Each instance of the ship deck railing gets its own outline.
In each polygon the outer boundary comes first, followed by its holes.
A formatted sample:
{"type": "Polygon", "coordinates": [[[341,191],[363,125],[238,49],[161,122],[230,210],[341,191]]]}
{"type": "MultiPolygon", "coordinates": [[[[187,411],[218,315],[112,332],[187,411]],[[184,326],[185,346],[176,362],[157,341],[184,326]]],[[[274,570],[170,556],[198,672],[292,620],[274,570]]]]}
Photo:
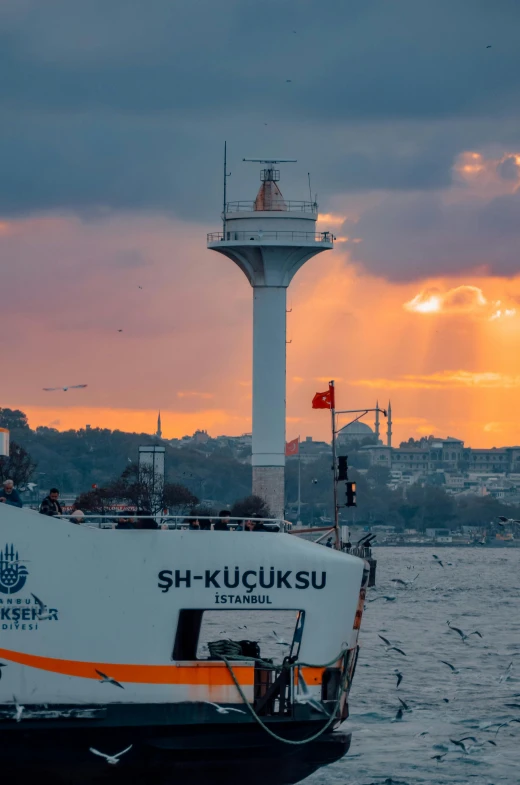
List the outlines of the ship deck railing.
{"type": "Polygon", "coordinates": [[[345,551],[351,555],[356,556],[363,559],[367,559],[372,557],[372,551],[370,547],[358,546],[352,546],[345,551]]]}
{"type": "MultiPolygon", "coordinates": [[[[84,513],[79,525],[90,526],[94,528],[109,529],[115,527],[119,522],[130,519],[134,521],[153,521],[162,530],[198,530],[190,528],[190,522],[196,520],[200,523],[209,522],[209,527],[201,527],[201,531],[213,531],[215,524],[219,523],[219,516],[175,515],[162,513],[144,514],[138,515],[130,511],[126,512],[105,510],[104,512],[84,513]]],[[[249,520],[263,525],[265,531],[275,533],[291,531],[292,523],[280,518],[261,518],[242,516],[240,517],[230,517],[227,526],[227,531],[248,531],[242,525],[249,520]]],[[[65,513],[54,517],[76,524],[78,522],[72,519],[72,513],[65,513]]]]}
{"type": "MultiPolygon", "coordinates": [[[[271,204],[260,212],[301,212],[314,214],[318,214],[318,202],[287,200],[283,199],[272,199],[271,204]]],[[[226,203],[226,214],[241,212],[259,212],[256,201],[251,200],[247,201],[232,201],[226,203]]]]}
{"type": "Polygon", "coordinates": [[[302,243],[306,244],[310,243],[327,244],[332,245],[334,240],[333,235],[329,232],[315,232],[282,230],[278,231],[249,230],[245,231],[238,231],[231,230],[224,232],[211,232],[207,234],[207,244],[222,242],[242,242],[267,243],[273,242],[277,244],[302,243]]]}

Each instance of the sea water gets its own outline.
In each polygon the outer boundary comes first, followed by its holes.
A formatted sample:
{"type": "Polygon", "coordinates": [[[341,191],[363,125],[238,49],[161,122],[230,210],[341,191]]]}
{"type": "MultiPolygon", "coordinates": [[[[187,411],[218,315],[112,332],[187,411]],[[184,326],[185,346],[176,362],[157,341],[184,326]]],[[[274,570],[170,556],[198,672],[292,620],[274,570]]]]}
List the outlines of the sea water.
{"type": "Polygon", "coordinates": [[[361,651],[350,699],[350,720],[344,725],[352,730],[352,744],[347,757],[305,779],[305,785],[381,784],[436,785],[441,783],[485,785],[520,784],[520,722],[497,729],[498,725],[520,717],[520,549],[492,548],[385,548],[373,549],[377,565],[377,587],[368,591],[360,638],[361,651]],[[467,633],[478,630],[482,636],[472,635],[465,641],[447,626],[447,621],[467,633]],[[387,651],[379,633],[405,652],[387,651]],[[450,742],[469,735],[477,741],[464,740],[466,751],[450,742]],[[400,697],[410,708],[397,720],[400,697]],[[391,581],[392,577],[414,582],[406,587],[391,581]],[[404,677],[397,690],[396,668],[404,677]],[[381,595],[396,596],[394,602],[376,598],[381,595]],[[441,660],[449,662],[459,671],[455,674],[441,660]],[[438,763],[434,755],[444,756],[438,763]]]}

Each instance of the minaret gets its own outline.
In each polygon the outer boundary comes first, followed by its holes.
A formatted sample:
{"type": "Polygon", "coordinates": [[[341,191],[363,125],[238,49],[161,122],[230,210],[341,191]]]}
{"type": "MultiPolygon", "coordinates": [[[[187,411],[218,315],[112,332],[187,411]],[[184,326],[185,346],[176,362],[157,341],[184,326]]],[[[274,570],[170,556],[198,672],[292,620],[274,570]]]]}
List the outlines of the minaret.
{"type": "Polygon", "coordinates": [[[388,409],[388,414],[387,437],[387,445],[388,447],[392,447],[392,414],[391,403],[389,400],[388,409]]]}
{"type": "Polygon", "coordinates": [[[156,437],[158,438],[162,438],[161,419],[161,415],[159,410],[157,424],[157,428],[156,437]]]}
{"type": "Polygon", "coordinates": [[[322,251],[332,249],[333,239],[329,232],[315,233],[318,210],[317,202],[285,201],[277,183],[281,174],[275,167],[279,160],[248,159],[266,165],[261,172],[261,185],[255,201],[226,203],[223,218],[225,231],[208,234],[208,247],[230,258],[243,272],[253,288],[253,410],[252,447],[253,493],[264,499],[274,517],[282,517],[284,513],[285,433],[286,403],[286,290],[297,271],[310,259],[322,251]]]}
{"type": "Polygon", "coordinates": [[[375,429],[376,443],[378,443],[380,438],[380,428],[379,411],[378,400],[376,403],[375,425],[375,429]]]}

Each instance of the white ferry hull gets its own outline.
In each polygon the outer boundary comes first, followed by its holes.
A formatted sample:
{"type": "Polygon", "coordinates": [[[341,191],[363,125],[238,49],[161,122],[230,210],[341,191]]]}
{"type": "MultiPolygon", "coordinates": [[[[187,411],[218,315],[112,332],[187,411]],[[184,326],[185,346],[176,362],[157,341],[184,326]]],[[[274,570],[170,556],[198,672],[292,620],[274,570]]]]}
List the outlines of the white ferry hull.
{"type": "Polygon", "coordinates": [[[346,700],[354,669],[362,597],[363,561],[283,534],[238,532],[134,531],[98,530],[0,505],[0,752],[3,773],[27,777],[34,771],[38,785],[68,783],[119,781],[228,783],[272,781],[274,785],[297,782],[320,766],[344,755],[351,736],[334,730],[348,712],[346,700]],[[250,612],[252,630],[257,610],[293,612],[302,621],[297,647],[284,650],[293,658],[277,669],[253,658],[230,662],[197,657],[197,642],[204,611],[241,609],[250,612]],[[296,703],[300,677],[306,683],[309,695],[331,713],[331,720],[307,703],[296,703]],[[316,742],[294,746],[272,739],[261,723],[284,739],[303,740],[328,727],[316,742]],[[113,755],[131,746],[117,763],[110,764],[90,749],[113,755]],[[221,714],[214,706],[232,709],[221,714]]]}

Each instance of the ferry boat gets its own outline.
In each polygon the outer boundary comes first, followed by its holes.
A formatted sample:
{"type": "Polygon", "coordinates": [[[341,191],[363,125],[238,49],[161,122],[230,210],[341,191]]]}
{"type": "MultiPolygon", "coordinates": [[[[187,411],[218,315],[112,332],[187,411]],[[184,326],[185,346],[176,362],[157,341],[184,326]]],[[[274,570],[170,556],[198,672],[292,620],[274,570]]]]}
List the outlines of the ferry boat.
{"type": "Polygon", "coordinates": [[[368,572],[363,559],[306,541],[285,531],[266,531],[106,530],[0,504],[0,756],[3,781],[35,781],[38,785],[109,782],[237,784],[296,783],[322,766],[341,758],[350,746],[350,733],[340,726],[348,716],[348,698],[358,656],[358,637],[368,572]]]}

